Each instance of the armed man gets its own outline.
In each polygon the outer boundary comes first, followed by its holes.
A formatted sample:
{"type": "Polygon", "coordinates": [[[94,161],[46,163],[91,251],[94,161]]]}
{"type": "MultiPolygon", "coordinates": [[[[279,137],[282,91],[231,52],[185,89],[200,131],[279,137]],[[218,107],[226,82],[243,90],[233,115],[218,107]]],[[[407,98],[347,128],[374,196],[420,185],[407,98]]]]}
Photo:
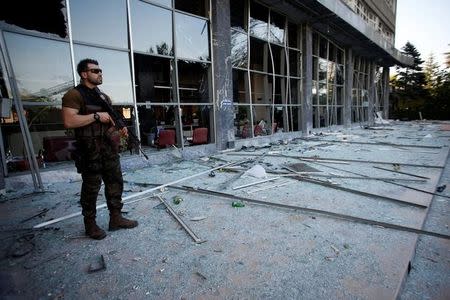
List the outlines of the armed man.
{"type": "Polygon", "coordinates": [[[105,196],[110,214],[109,231],[125,228],[132,228],[137,226],[139,222],[123,218],[121,212],[123,205],[122,201],[123,183],[119,154],[120,136],[128,136],[127,127],[117,129],[114,120],[105,107],[111,107],[111,99],[99,90],[97,86],[103,83],[102,72],[97,61],[92,59],[82,59],[77,66],[77,71],[81,79],[80,84],[66,93],[62,100],[62,117],[65,128],[74,129],[76,140],[76,149],[72,154],[78,172],[82,177],[81,197],[80,199],[84,221],[86,235],[94,239],[103,239],[107,234],[96,223],[96,200],[103,180],[105,187],[105,196]]]}

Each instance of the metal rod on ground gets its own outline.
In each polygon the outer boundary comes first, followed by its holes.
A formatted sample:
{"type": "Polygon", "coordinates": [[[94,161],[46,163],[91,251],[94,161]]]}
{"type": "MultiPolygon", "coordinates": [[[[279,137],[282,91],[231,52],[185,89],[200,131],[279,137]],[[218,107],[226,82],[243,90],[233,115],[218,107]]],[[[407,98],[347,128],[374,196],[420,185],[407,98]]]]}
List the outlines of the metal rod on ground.
{"type": "Polygon", "coordinates": [[[249,194],[250,194],[265,190],[270,189],[281,187],[286,185],[294,183],[294,181],[285,181],[278,184],[269,186],[268,186],[261,188],[252,190],[247,192],[249,194]]]}
{"type": "MultiPolygon", "coordinates": [[[[398,199],[389,197],[370,193],[345,187],[333,185],[327,182],[321,181],[317,179],[308,178],[300,175],[300,176],[293,177],[299,180],[300,180],[324,186],[351,193],[369,197],[373,198],[377,198],[406,205],[421,208],[426,208],[427,206],[398,199]]],[[[283,167],[285,168],[295,173],[295,171],[293,171],[289,168],[287,167],[283,167]]]]}
{"type": "Polygon", "coordinates": [[[374,168],[387,171],[395,173],[402,174],[414,177],[425,179],[430,179],[429,177],[421,176],[405,172],[398,171],[380,167],[376,166],[373,166],[373,168],[374,168]]]}
{"type": "MultiPolygon", "coordinates": [[[[383,180],[383,182],[394,185],[399,186],[406,188],[424,193],[433,195],[446,198],[450,198],[449,196],[439,194],[431,192],[416,188],[408,186],[394,182],[388,181],[383,180]]],[[[348,172],[348,173],[362,176],[369,177],[366,175],[362,174],[346,170],[333,167],[323,164],[316,162],[311,162],[311,163],[320,165],[326,167],[341,171],[348,172]]],[[[385,169],[388,170],[390,169],[385,169]]]]}
{"type": "Polygon", "coordinates": [[[206,242],[206,241],[199,238],[187,225],[177,214],[169,204],[159,195],[155,195],[166,207],[167,209],[171,214],[179,223],[183,228],[192,238],[196,243],[201,243],[206,242]]]}
{"type": "MultiPolygon", "coordinates": [[[[365,160],[367,161],[359,160],[346,159],[336,158],[321,158],[317,157],[297,156],[284,155],[270,154],[266,154],[266,156],[271,157],[282,157],[287,158],[298,159],[304,161],[321,161],[325,162],[325,161],[329,162],[333,161],[340,162],[351,162],[364,163],[385,164],[392,165],[394,164],[402,166],[420,167],[427,168],[444,168],[444,166],[424,165],[412,164],[392,162],[373,161],[365,160]]],[[[260,155],[261,154],[239,153],[234,154],[232,153],[228,153],[226,155],[252,156],[260,155]]]]}
{"type": "MultiPolygon", "coordinates": [[[[421,182],[425,182],[427,181],[423,179],[419,179],[397,178],[376,177],[348,176],[344,176],[333,174],[318,174],[315,172],[296,172],[297,175],[311,177],[322,177],[327,178],[348,179],[353,179],[370,180],[374,180],[383,181],[387,180],[398,181],[406,181],[421,182]]],[[[279,175],[292,176],[296,176],[295,174],[275,173],[273,173],[279,175]]]]}
{"type": "MultiPolygon", "coordinates": [[[[238,165],[245,162],[248,162],[248,160],[243,160],[241,161],[233,162],[216,167],[196,174],[176,180],[165,184],[159,185],[153,188],[148,189],[122,198],[122,201],[126,201],[126,200],[145,195],[162,188],[168,186],[176,184],[183,181],[197,177],[228,166],[234,165],[238,165]]],[[[38,224],[33,227],[35,229],[50,225],[61,221],[75,217],[81,215],[81,211],[74,213],[52,220],[38,224]]],[[[142,198],[126,202],[123,204],[130,204],[142,200],[142,198]]],[[[95,208],[98,209],[104,208],[108,205],[105,203],[100,205],[95,208]]]]}
{"type": "Polygon", "coordinates": [[[433,146],[423,145],[403,144],[398,144],[383,142],[374,143],[366,142],[347,141],[343,140],[342,141],[338,140],[330,140],[314,138],[300,138],[301,140],[310,141],[320,141],[324,142],[341,143],[355,144],[372,145],[377,145],[377,146],[381,145],[399,147],[406,147],[421,148],[438,149],[443,148],[440,146],[433,146]]]}
{"type": "Polygon", "coordinates": [[[267,179],[255,182],[243,185],[231,188],[234,190],[240,189],[251,186],[266,182],[275,180],[281,178],[278,176],[276,177],[274,177],[267,179]]]}
{"type": "Polygon", "coordinates": [[[199,188],[195,188],[187,186],[174,186],[171,188],[181,189],[187,191],[211,195],[238,200],[245,201],[251,203],[282,208],[303,211],[309,213],[317,214],[326,216],[337,219],[355,222],[356,223],[379,226],[400,231],[408,232],[436,237],[444,239],[450,240],[450,235],[443,234],[409,227],[368,219],[333,212],[324,210],[308,208],[304,207],[284,204],[265,201],[238,196],[199,188]]]}

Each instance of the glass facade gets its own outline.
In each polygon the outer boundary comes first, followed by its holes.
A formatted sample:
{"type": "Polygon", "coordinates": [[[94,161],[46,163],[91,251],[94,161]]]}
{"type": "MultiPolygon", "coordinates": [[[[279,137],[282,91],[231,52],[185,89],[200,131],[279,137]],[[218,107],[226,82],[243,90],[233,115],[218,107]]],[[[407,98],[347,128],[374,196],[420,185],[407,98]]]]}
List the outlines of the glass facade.
{"type": "MultiPolygon", "coordinates": [[[[6,62],[10,62],[28,124],[35,152],[49,162],[69,159],[68,149],[73,138],[73,132],[63,127],[61,117],[61,99],[65,92],[80,81],[75,71],[76,65],[82,58],[96,58],[103,70],[103,84],[99,87],[111,97],[114,106],[122,112],[131,130],[139,132],[143,146],[159,147],[168,146],[158,144],[160,132],[174,130],[176,137],[168,142],[181,147],[214,142],[213,98],[212,91],[210,22],[208,18],[209,2],[205,0],[187,1],[157,0],[148,1],[134,0],[62,0],[53,7],[43,5],[51,19],[31,25],[23,22],[20,15],[23,11],[16,5],[8,8],[8,14],[1,14],[0,25],[3,57],[8,58],[1,65],[2,97],[13,98],[6,88],[6,62]],[[50,144],[65,140],[64,149],[57,156],[50,144]],[[194,132],[198,128],[206,128],[206,139],[196,140],[194,132]]],[[[17,158],[24,156],[23,140],[14,104],[9,115],[2,118],[2,136],[8,156],[8,168],[15,170],[12,162],[17,158]]],[[[37,5],[30,4],[30,8],[39,9],[37,5]]]]}
{"type": "MultiPolygon", "coordinates": [[[[231,75],[214,70],[212,31],[222,31],[214,27],[210,4],[216,2],[206,0],[56,0],[52,4],[38,5],[30,3],[26,9],[49,14],[46,20],[37,18],[32,22],[24,22],[20,5],[11,5],[0,13],[0,89],[2,97],[12,99],[10,77],[15,82],[30,130],[35,152],[48,162],[69,159],[67,148],[73,147],[73,132],[63,127],[61,117],[61,99],[65,92],[80,81],[75,65],[83,58],[97,59],[103,71],[103,84],[99,87],[111,97],[114,106],[123,113],[130,130],[139,134],[146,152],[172,144],[181,147],[215,142],[215,98],[219,88],[214,86],[213,79],[223,75],[232,91],[235,139],[244,139],[284,132],[302,131],[311,118],[313,127],[317,128],[344,124],[344,117],[346,60],[344,48],[322,33],[313,30],[311,57],[304,57],[303,49],[305,45],[304,26],[299,21],[255,0],[230,1],[229,5],[230,35],[229,55],[232,67],[231,75]],[[312,90],[304,91],[303,86],[310,76],[304,76],[303,61],[312,61],[312,90]],[[64,141],[65,148],[56,150],[50,145],[64,141]],[[302,110],[308,111],[312,108],[312,113],[302,120],[302,110]]],[[[368,121],[370,60],[355,55],[353,63],[353,80],[351,94],[351,121],[356,122],[368,121]]],[[[25,155],[16,107],[12,104],[8,115],[2,117],[2,136],[9,161],[25,155]]],[[[385,88],[378,84],[376,96],[383,97],[385,88]]],[[[383,109],[383,101],[375,101],[376,110],[383,109]]],[[[375,80],[382,78],[379,67],[375,80]]]]}
{"type": "Polygon", "coordinates": [[[313,113],[313,127],[317,128],[343,124],[344,89],[345,75],[345,51],[334,43],[326,38],[318,32],[314,32],[312,37],[313,49],[312,99],[313,113]]]}
{"type": "Polygon", "coordinates": [[[255,1],[232,1],[230,5],[231,31],[231,57],[233,68],[233,93],[235,116],[235,135],[237,139],[249,138],[264,135],[269,135],[278,132],[300,131],[301,101],[301,61],[302,57],[301,48],[301,31],[299,26],[289,22],[286,17],[255,1]]]}

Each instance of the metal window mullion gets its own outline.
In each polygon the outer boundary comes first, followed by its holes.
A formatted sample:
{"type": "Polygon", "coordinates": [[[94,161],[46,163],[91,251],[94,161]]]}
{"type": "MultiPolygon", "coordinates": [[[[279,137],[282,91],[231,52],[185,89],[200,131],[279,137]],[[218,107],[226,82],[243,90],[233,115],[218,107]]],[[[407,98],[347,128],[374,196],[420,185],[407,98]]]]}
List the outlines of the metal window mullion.
{"type": "MultiPolygon", "coordinates": [[[[132,86],[133,107],[135,112],[134,124],[136,135],[139,141],[141,141],[140,130],[140,123],[139,119],[137,103],[136,86],[135,73],[133,45],[131,17],[131,13],[130,2],[129,0],[126,1],[127,9],[127,17],[128,33],[128,37],[130,53],[130,67],[132,86]]],[[[138,151],[140,156],[142,154],[138,151]]]]}
{"type": "Polygon", "coordinates": [[[247,71],[246,69],[248,79],[249,97],[250,97],[249,101],[250,107],[249,105],[250,111],[250,137],[253,138],[254,136],[253,123],[254,125],[253,104],[252,91],[252,87],[250,71],[251,52],[250,35],[250,9],[251,9],[249,0],[247,2],[246,0],[247,6],[247,28],[248,26],[247,33],[248,54],[247,57],[247,71]]]}
{"type": "Polygon", "coordinates": [[[212,31],[213,29],[211,13],[212,5],[212,0],[209,0],[208,18],[209,20],[209,40],[210,58],[211,62],[210,63],[211,69],[208,75],[208,80],[211,79],[211,90],[210,88],[209,93],[210,97],[212,94],[213,120],[213,134],[215,143],[217,146],[217,128],[216,123],[217,125],[216,116],[216,110],[215,108],[217,103],[217,99],[215,91],[215,82],[214,78],[215,74],[214,63],[214,53],[212,45],[213,45],[213,33],[212,31]]]}
{"type": "Polygon", "coordinates": [[[36,158],[34,151],[31,137],[21,101],[19,92],[17,84],[12,66],[11,60],[7,51],[6,46],[4,39],[3,31],[0,31],[0,48],[4,50],[4,55],[6,71],[11,87],[11,92],[12,92],[15,105],[23,138],[25,149],[27,153],[30,170],[35,190],[43,191],[44,189],[39,171],[39,167],[37,163],[36,158]]]}
{"type": "Polygon", "coordinates": [[[75,60],[74,49],[72,29],[71,19],[70,0],[66,0],[67,20],[68,31],[69,39],[70,55],[71,57],[72,71],[74,86],[77,86],[76,82],[77,76],[75,60]]]}
{"type": "Polygon", "coordinates": [[[182,114],[180,102],[179,91],[179,87],[178,66],[178,60],[176,46],[176,31],[175,16],[175,12],[173,9],[172,14],[172,29],[174,56],[174,73],[175,81],[173,85],[174,87],[174,95],[177,102],[178,116],[179,132],[181,143],[181,147],[183,151],[184,149],[183,130],[183,126],[181,118],[181,114],[182,114]]]}

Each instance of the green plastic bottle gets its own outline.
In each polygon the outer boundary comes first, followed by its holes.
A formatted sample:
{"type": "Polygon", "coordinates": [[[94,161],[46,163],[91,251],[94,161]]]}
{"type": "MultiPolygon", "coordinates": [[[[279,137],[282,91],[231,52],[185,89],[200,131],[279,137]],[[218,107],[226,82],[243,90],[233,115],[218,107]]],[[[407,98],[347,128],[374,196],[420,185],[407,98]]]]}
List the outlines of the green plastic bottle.
{"type": "Polygon", "coordinates": [[[245,207],[245,204],[239,201],[235,201],[233,202],[232,203],[232,207],[236,207],[237,208],[241,207],[245,207]]]}

